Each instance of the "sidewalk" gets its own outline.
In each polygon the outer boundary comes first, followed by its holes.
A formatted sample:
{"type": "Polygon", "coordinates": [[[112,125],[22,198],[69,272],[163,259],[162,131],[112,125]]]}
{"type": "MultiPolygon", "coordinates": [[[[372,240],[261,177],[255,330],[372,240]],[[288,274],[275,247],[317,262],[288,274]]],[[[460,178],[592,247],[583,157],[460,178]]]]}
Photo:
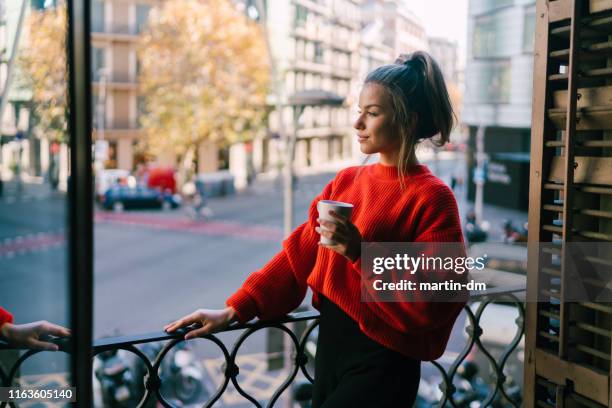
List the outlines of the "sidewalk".
{"type": "Polygon", "coordinates": [[[14,179],[12,180],[4,180],[3,185],[2,194],[0,194],[0,203],[9,203],[24,202],[39,201],[47,199],[52,196],[65,194],[60,191],[53,191],[49,185],[38,180],[30,181],[23,181],[20,183],[14,179]]]}

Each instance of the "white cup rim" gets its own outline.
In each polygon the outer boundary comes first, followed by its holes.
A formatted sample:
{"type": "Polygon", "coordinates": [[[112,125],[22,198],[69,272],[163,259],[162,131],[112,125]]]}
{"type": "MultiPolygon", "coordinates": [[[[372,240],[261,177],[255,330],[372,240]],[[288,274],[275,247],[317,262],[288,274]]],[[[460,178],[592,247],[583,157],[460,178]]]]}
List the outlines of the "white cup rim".
{"type": "Polygon", "coordinates": [[[339,207],[343,207],[352,208],[353,206],[353,204],[338,201],[328,200],[320,200],[319,203],[323,204],[339,206],[339,207]]]}

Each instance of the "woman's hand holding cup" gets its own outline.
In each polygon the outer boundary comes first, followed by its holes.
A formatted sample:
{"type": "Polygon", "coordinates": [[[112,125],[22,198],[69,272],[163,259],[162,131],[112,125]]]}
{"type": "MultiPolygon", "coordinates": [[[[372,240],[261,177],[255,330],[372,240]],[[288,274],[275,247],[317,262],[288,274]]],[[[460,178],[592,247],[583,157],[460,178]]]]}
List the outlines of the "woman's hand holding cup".
{"type": "Polygon", "coordinates": [[[355,262],[361,255],[361,247],[362,237],[360,232],[356,226],[350,221],[350,215],[352,211],[352,205],[345,203],[325,201],[320,201],[317,207],[319,211],[319,217],[316,221],[321,225],[314,229],[322,236],[319,245],[330,249],[349,259],[351,262],[355,262]],[[337,212],[341,210],[344,214],[337,212]]]}

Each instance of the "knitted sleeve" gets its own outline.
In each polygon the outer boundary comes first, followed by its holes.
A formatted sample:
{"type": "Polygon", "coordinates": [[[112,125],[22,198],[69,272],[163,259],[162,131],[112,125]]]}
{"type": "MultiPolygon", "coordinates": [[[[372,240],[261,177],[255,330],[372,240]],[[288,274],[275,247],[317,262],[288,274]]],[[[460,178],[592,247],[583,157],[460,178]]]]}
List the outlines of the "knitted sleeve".
{"type": "Polygon", "coordinates": [[[5,323],[13,323],[13,317],[11,313],[1,307],[0,308],[0,327],[5,323]]]}
{"type": "MultiPolygon", "coordinates": [[[[451,191],[445,186],[435,186],[433,191],[428,191],[422,201],[422,210],[418,212],[419,218],[413,242],[422,243],[433,243],[434,245],[425,245],[433,251],[428,255],[435,255],[435,243],[444,243],[455,242],[460,244],[454,247],[455,256],[465,256],[465,250],[463,244],[463,238],[456,201],[451,191]]],[[[416,330],[432,330],[453,323],[465,303],[464,301],[451,302],[447,301],[405,301],[399,300],[395,302],[363,302],[366,307],[375,315],[397,330],[406,333],[416,330]]]]}
{"type": "Polygon", "coordinates": [[[240,322],[247,322],[256,316],[262,319],[274,319],[285,315],[298,307],[304,298],[307,290],[306,281],[315,264],[318,251],[319,234],[314,230],[317,225],[318,212],[316,207],[319,200],[327,199],[331,197],[333,179],[312,202],[309,209],[308,220],[296,228],[283,243],[283,249],[278,253],[261,269],[249,275],[240,289],[227,299],[226,304],[234,308],[240,322]]]}

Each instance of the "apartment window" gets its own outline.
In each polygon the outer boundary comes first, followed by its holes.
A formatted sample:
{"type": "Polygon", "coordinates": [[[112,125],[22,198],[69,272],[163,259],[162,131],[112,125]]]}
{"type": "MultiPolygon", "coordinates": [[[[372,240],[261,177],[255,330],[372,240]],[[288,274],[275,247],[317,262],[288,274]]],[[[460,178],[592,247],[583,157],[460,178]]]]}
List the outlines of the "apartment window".
{"type": "Polygon", "coordinates": [[[531,8],[526,10],[524,19],[523,40],[523,51],[530,53],[534,52],[535,33],[536,20],[535,15],[535,9],[531,8]]]}
{"type": "Polygon", "coordinates": [[[510,60],[506,61],[500,61],[489,65],[481,71],[482,75],[477,88],[478,93],[476,96],[479,103],[499,104],[510,103],[511,79],[511,69],[510,60]]]}
{"type": "Polygon", "coordinates": [[[94,81],[99,81],[102,74],[102,70],[106,67],[105,54],[105,48],[97,47],[93,46],[91,50],[92,58],[92,62],[91,66],[92,70],[92,77],[94,81]]]}
{"type": "Polygon", "coordinates": [[[489,15],[476,18],[474,27],[473,56],[476,58],[497,57],[502,55],[505,51],[503,33],[501,27],[505,16],[501,14],[496,14],[494,15],[489,15]]]}
{"type": "Polygon", "coordinates": [[[39,10],[43,10],[49,8],[53,8],[57,6],[57,0],[31,0],[31,5],[32,9],[39,10]]]}
{"type": "Polygon", "coordinates": [[[146,112],[146,102],[144,97],[140,95],[137,98],[137,112],[138,122],[140,122],[140,120],[146,112]]]}
{"type": "Polygon", "coordinates": [[[103,1],[99,0],[91,0],[91,30],[94,32],[104,32],[105,26],[105,5],[103,1]]]}
{"type": "Polygon", "coordinates": [[[315,48],[314,57],[314,62],[322,64],[324,61],[324,51],[323,46],[321,42],[315,42],[314,44],[315,48]]]}
{"type": "Polygon", "coordinates": [[[295,75],[295,89],[296,91],[303,90],[304,88],[304,73],[302,72],[297,72],[295,75]]]}
{"type": "Polygon", "coordinates": [[[482,0],[478,5],[478,10],[474,10],[478,13],[484,13],[503,7],[509,6],[513,4],[515,0],[482,0]]]}
{"type": "Polygon", "coordinates": [[[296,54],[295,56],[297,60],[303,60],[305,55],[305,49],[304,51],[305,45],[305,44],[303,40],[296,40],[296,54]]]}
{"type": "Polygon", "coordinates": [[[151,7],[150,5],[144,4],[136,4],[136,27],[137,33],[139,33],[146,28],[151,7]]]}
{"type": "Polygon", "coordinates": [[[297,27],[304,27],[306,23],[308,16],[308,10],[300,5],[296,5],[295,10],[295,15],[294,26],[297,27]]]}

